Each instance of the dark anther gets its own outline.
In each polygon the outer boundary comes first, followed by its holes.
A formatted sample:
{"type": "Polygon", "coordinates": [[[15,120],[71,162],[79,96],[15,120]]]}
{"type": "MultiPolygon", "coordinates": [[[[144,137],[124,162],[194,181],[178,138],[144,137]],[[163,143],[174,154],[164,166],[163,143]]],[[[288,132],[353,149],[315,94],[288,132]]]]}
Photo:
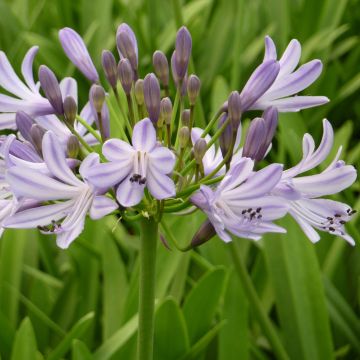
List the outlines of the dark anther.
{"type": "Polygon", "coordinates": [[[333,215],[338,218],[338,217],[342,217],[340,216],[342,215],[338,214],[333,215]]]}
{"type": "Polygon", "coordinates": [[[247,211],[248,210],[243,210],[242,212],[243,216],[247,211]]]}
{"type": "Polygon", "coordinates": [[[329,227],[329,231],[334,232],[335,230],[335,228],[331,227],[329,227]]]}
{"type": "Polygon", "coordinates": [[[334,219],[331,217],[327,217],[327,221],[328,220],[330,221],[334,219]]]}
{"type": "Polygon", "coordinates": [[[261,213],[259,212],[263,209],[260,207],[256,209],[256,212],[259,213],[261,213]]]}
{"type": "Polygon", "coordinates": [[[257,216],[257,219],[261,219],[262,217],[261,213],[260,215],[257,216]]]}
{"type": "Polygon", "coordinates": [[[340,222],[340,224],[344,225],[346,222],[347,221],[342,220],[338,222],[340,222]]]}

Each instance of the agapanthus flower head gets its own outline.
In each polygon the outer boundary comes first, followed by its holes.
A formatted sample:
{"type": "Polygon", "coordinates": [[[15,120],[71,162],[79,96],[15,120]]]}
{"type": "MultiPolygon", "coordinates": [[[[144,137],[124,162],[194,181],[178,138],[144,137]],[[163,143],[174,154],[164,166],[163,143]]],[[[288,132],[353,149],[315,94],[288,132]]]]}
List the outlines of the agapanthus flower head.
{"type": "Polygon", "coordinates": [[[138,64],[138,47],[136,37],[133,31],[127,23],[123,23],[117,28],[116,39],[117,47],[119,54],[121,58],[126,58],[129,60],[132,67],[136,76],[137,72],[138,64]]]}
{"type": "Polygon", "coordinates": [[[99,81],[99,76],[91,58],[84,42],[80,35],[74,30],[70,28],[66,27],[59,31],[59,39],[64,51],[67,56],[71,61],[90,81],[95,83],[99,81]]]}

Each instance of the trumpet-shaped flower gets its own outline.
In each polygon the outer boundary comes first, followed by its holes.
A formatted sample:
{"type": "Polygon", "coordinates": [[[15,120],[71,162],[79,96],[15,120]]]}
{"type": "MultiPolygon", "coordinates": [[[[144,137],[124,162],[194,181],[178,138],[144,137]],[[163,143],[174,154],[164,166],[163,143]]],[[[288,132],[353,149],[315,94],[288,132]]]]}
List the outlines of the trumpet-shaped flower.
{"type": "Polygon", "coordinates": [[[315,143],[313,139],[309,134],[305,134],[303,141],[303,156],[301,161],[295,166],[283,172],[282,179],[272,193],[285,198],[289,203],[289,212],[298,223],[311,241],[316,242],[321,239],[315,229],[328,232],[342,237],[351,244],[354,244],[352,237],[346,233],[344,226],[352,217],[355,212],[347,205],[343,203],[329,199],[324,199],[321,197],[338,193],[347,188],[355,181],[357,176],[354,166],[347,165],[342,161],[338,160],[342,148],[340,148],[334,160],[325,170],[318,174],[305,176],[297,176],[303,173],[314,168],[323,162],[327,157],[333,146],[333,130],[330,123],[324,118],[323,125],[324,130],[322,139],[319,146],[315,151],[315,143]]]}
{"type": "Polygon", "coordinates": [[[103,188],[107,188],[118,184],[116,195],[118,201],[123,207],[133,206],[139,203],[143,197],[145,186],[154,198],[159,200],[171,197],[175,195],[175,185],[168,175],[172,172],[175,164],[175,156],[170,150],[156,143],[156,134],[155,129],[150,119],[146,118],[137,123],[133,130],[132,141],[132,145],[118,139],[112,139],[108,140],[104,143],[102,151],[104,155],[109,162],[101,164],[92,168],[89,173],[89,180],[99,187],[103,188]]]}
{"type": "Polygon", "coordinates": [[[242,158],[238,163],[234,164],[216,189],[214,190],[208,186],[202,185],[199,191],[194,194],[191,198],[191,202],[206,213],[218,236],[225,242],[231,241],[230,233],[237,236],[256,240],[260,239],[263,233],[270,232],[285,232],[284,229],[274,224],[272,221],[282,217],[286,214],[288,207],[280,197],[269,195],[273,188],[277,185],[281,178],[282,172],[282,165],[278,164],[272,164],[257,172],[253,171],[254,164],[253,160],[246,158],[242,158]]]}
{"type": "Polygon", "coordinates": [[[73,173],[67,162],[62,148],[54,132],[49,131],[44,134],[42,147],[44,158],[49,174],[40,174],[34,169],[19,165],[10,167],[6,174],[6,181],[10,186],[14,195],[18,201],[29,199],[41,202],[57,201],[55,203],[38,206],[19,211],[5,220],[3,225],[8,228],[38,228],[45,233],[53,233],[57,235],[57,245],[62,248],[67,248],[74,239],[82,232],[87,212],[92,219],[98,219],[112,212],[117,208],[117,204],[109,198],[103,195],[104,191],[91,185],[86,178],[91,167],[99,164],[99,156],[94,153],[87,156],[83,161],[79,169],[80,179],[73,173]]]}

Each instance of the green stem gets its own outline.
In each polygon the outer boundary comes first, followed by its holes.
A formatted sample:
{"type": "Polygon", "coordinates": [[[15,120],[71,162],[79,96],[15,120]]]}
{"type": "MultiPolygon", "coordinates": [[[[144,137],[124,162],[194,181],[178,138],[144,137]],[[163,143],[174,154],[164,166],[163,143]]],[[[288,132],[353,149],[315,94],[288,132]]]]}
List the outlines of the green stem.
{"type": "Polygon", "coordinates": [[[154,319],[155,282],[156,251],[158,235],[158,224],[154,218],[147,219],[143,217],[140,221],[141,227],[140,242],[140,276],[139,299],[139,316],[138,339],[138,360],[153,360],[154,319]]]}
{"type": "Polygon", "coordinates": [[[103,143],[102,142],[101,136],[97,133],[95,129],[90,126],[84,119],[79,116],[81,115],[76,115],[76,119],[80,124],[86,128],[88,132],[92,134],[99,142],[99,143],[103,143]]]}
{"type": "Polygon", "coordinates": [[[230,242],[229,245],[230,252],[235,266],[235,269],[239,277],[246,295],[250,304],[252,305],[256,316],[258,321],[270,343],[272,346],[277,359],[282,360],[289,360],[289,357],[286,352],[275,330],[273,325],[267,315],[265,311],[259,298],[243,260],[234,242],[230,242]]]}

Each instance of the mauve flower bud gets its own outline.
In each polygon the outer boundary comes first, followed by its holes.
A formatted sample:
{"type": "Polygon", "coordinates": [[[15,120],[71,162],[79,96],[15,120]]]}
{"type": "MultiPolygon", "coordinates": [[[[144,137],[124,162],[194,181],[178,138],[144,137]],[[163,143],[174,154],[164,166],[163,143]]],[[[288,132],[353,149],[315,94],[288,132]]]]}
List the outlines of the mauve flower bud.
{"type": "Polygon", "coordinates": [[[22,111],[18,111],[16,114],[16,118],[15,119],[17,128],[25,140],[30,141],[31,141],[31,137],[30,132],[32,125],[35,124],[34,120],[27,114],[26,113],[22,111]]]}
{"type": "Polygon", "coordinates": [[[55,75],[47,66],[41,65],[39,69],[39,80],[46,97],[54,109],[57,114],[63,114],[63,102],[62,95],[59,84],[55,75]]]}
{"type": "Polygon", "coordinates": [[[184,77],[187,71],[188,66],[191,53],[192,45],[192,41],[191,36],[188,30],[185,26],[182,26],[177,33],[176,39],[175,52],[175,62],[177,74],[180,79],[184,77]]]}
{"type": "Polygon", "coordinates": [[[187,80],[187,91],[190,105],[195,105],[197,97],[198,97],[200,90],[201,84],[200,80],[197,76],[192,74],[192,75],[189,76],[187,80]]]}
{"type": "Polygon", "coordinates": [[[237,130],[240,124],[241,115],[242,115],[241,101],[239,93],[237,91],[233,91],[230,95],[228,99],[228,113],[233,130],[237,130]]]}
{"type": "Polygon", "coordinates": [[[205,139],[203,138],[199,138],[195,143],[193,150],[194,153],[194,157],[197,163],[202,165],[202,160],[207,150],[207,144],[205,139]]]}
{"type": "Polygon", "coordinates": [[[211,223],[207,219],[201,226],[194,236],[191,242],[191,247],[194,248],[201,245],[209,240],[216,235],[216,233],[215,229],[211,223]]]}
{"type": "Polygon", "coordinates": [[[42,140],[44,135],[46,131],[39,125],[37,124],[33,124],[30,130],[30,132],[31,142],[40,155],[42,155],[42,140]]]}
{"type": "Polygon", "coordinates": [[[161,117],[164,119],[165,123],[165,124],[170,125],[171,121],[172,113],[172,103],[170,99],[171,98],[165,97],[167,98],[163,98],[160,103],[160,107],[161,117]]]}
{"type": "MultiPolygon", "coordinates": [[[[220,147],[223,157],[227,154],[231,143],[232,139],[233,136],[231,123],[229,123],[225,128],[225,129],[221,134],[219,140],[220,147]]],[[[218,126],[220,129],[228,118],[228,114],[227,113],[223,113],[220,118],[218,126]]]]}
{"type": "Polygon", "coordinates": [[[272,141],[275,134],[278,122],[278,112],[276,108],[274,107],[269,107],[264,111],[262,116],[264,120],[265,124],[265,137],[262,144],[260,146],[256,155],[256,160],[258,161],[262,160],[265,156],[272,141]]]}
{"type": "Polygon", "coordinates": [[[128,59],[125,58],[120,60],[118,67],[118,75],[122,86],[124,90],[125,94],[129,95],[131,91],[133,80],[133,71],[130,63],[128,59]]]}
{"type": "Polygon", "coordinates": [[[114,56],[111,52],[107,50],[103,50],[102,55],[102,66],[107,80],[110,85],[113,89],[116,89],[117,81],[117,66],[116,61],[114,56]]]}
{"type": "Polygon", "coordinates": [[[126,58],[129,60],[133,70],[137,73],[138,63],[138,47],[136,38],[134,33],[130,27],[126,23],[122,23],[117,30],[116,38],[117,48],[121,58],[126,58]]]}
{"type": "Polygon", "coordinates": [[[72,96],[68,96],[64,99],[64,103],[63,105],[64,109],[64,113],[66,120],[69,124],[73,125],[76,118],[77,112],[77,104],[75,100],[72,96]]]}
{"type": "Polygon", "coordinates": [[[67,142],[67,153],[70,158],[72,158],[76,159],[78,155],[80,150],[80,146],[79,141],[76,136],[72,134],[69,138],[67,142]]]}
{"type": "Polygon", "coordinates": [[[185,149],[189,141],[190,137],[190,132],[188,127],[186,125],[179,130],[179,142],[180,148],[185,149]]]}
{"type": "Polygon", "coordinates": [[[184,109],[181,115],[181,121],[182,125],[189,127],[190,123],[190,111],[189,109],[185,109],[185,111],[184,109]]]}
{"type": "Polygon", "coordinates": [[[251,121],[246,137],[242,156],[250,158],[256,161],[262,160],[258,156],[259,150],[263,144],[266,138],[266,129],[265,122],[263,118],[256,118],[251,121]]]}
{"type": "Polygon", "coordinates": [[[165,55],[162,51],[158,50],[154,52],[153,57],[153,64],[155,72],[155,73],[158,77],[163,85],[163,86],[167,87],[169,84],[169,66],[168,61],[165,55]]]}
{"type": "Polygon", "coordinates": [[[135,98],[138,105],[143,105],[144,101],[144,80],[140,79],[138,79],[135,84],[134,89],[135,98]]]}
{"type": "Polygon", "coordinates": [[[174,51],[171,57],[171,67],[173,79],[176,86],[179,86],[180,80],[181,80],[178,75],[178,72],[176,68],[176,64],[175,59],[176,55],[176,51],[174,51]]]}
{"type": "Polygon", "coordinates": [[[101,113],[103,105],[105,101],[105,92],[102,86],[94,84],[94,85],[91,86],[90,91],[90,96],[89,96],[91,104],[96,112],[97,113],[101,113]]]}
{"type": "Polygon", "coordinates": [[[144,100],[149,116],[150,120],[154,123],[156,123],[159,117],[160,111],[160,86],[158,80],[154,74],[150,73],[145,77],[144,82],[144,100]]]}

